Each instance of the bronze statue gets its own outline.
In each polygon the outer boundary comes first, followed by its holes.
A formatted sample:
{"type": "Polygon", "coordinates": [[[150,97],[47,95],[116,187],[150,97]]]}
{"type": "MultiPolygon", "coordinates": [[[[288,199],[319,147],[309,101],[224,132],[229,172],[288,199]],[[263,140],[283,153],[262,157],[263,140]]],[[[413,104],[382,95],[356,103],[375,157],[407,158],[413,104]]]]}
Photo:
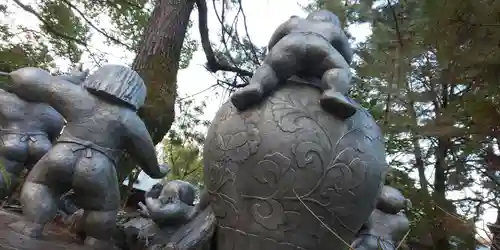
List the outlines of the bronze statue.
{"type": "Polygon", "coordinates": [[[351,76],[349,65],[352,59],[352,51],[349,45],[348,40],[342,29],[338,17],[329,11],[314,11],[304,19],[294,16],[277,28],[270,40],[268,47],[269,51],[263,63],[254,73],[249,85],[234,94],[231,98],[233,105],[239,110],[245,110],[252,106],[261,102],[265,96],[276,90],[278,86],[294,75],[305,77],[314,77],[322,79],[324,91],[320,99],[321,106],[327,111],[343,119],[350,117],[356,112],[355,104],[351,103],[345,96],[351,87],[351,76]]]}
{"type": "Polygon", "coordinates": [[[141,202],[139,204],[140,208],[140,212],[142,215],[151,219],[160,226],[175,225],[181,225],[191,220],[197,212],[194,203],[196,196],[196,190],[194,186],[188,182],[180,180],[173,180],[166,183],[165,185],[159,184],[154,185],[151,190],[146,193],[145,204],[141,202]]]}
{"type": "Polygon", "coordinates": [[[369,113],[356,103],[357,112],[351,118],[346,120],[333,116],[324,110],[318,103],[321,93],[311,84],[301,84],[288,80],[261,105],[240,113],[230,102],[223,105],[217,113],[208,131],[204,144],[203,158],[205,170],[205,186],[212,199],[211,204],[217,219],[217,250],[296,249],[341,249],[348,247],[320,223],[323,222],[345,241],[350,243],[373,211],[387,167],[383,139],[379,128],[369,113]]]}
{"type": "Polygon", "coordinates": [[[136,159],[147,175],[156,178],[165,177],[166,168],[158,165],[154,145],[144,124],[136,112],[144,103],[146,95],[146,87],[138,74],[127,67],[116,65],[105,65],[86,78],[82,85],[69,84],[52,76],[48,72],[38,68],[23,68],[11,73],[12,91],[24,99],[32,101],[47,102],[66,118],[67,124],[63,132],[53,147],[34,167],[26,179],[21,195],[21,202],[26,220],[9,225],[12,229],[32,237],[42,236],[44,226],[55,215],[59,196],[72,188],[75,192],[75,204],[84,209],[83,225],[87,238],[85,242],[97,248],[107,249],[111,247],[110,241],[115,225],[117,211],[120,203],[118,184],[115,166],[124,149],[136,159]]]}
{"type": "Polygon", "coordinates": [[[26,101],[20,98],[15,94],[0,88],[0,137],[2,142],[0,145],[0,163],[2,170],[0,173],[0,199],[4,198],[12,192],[17,186],[19,181],[18,178],[24,169],[30,169],[52,146],[52,144],[59,135],[64,125],[64,118],[54,109],[45,103],[31,102],[26,101]]]}
{"type": "Polygon", "coordinates": [[[393,250],[397,249],[397,245],[402,239],[409,229],[409,221],[405,215],[401,213],[403,209],[408,208],[409,202],[401,193],[400,191],[392,187],[386,185],[382,189],[380,196],[377,201],[376,209],[372,213],[368,220],[364,225],[360,231],[357,238],[351,246],[356,250],[393,250]]]}

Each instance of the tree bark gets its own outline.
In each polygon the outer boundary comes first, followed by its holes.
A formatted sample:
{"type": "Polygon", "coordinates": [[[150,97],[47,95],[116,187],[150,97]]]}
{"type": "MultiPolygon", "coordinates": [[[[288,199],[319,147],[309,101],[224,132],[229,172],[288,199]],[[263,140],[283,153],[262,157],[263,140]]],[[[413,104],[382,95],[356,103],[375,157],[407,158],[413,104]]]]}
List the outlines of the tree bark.
{"type": "Polygon", "coordinates": [[[148,23],[144,31],[142,40],[138,47],[137,54],[132,66],[143,78],[148,88],[146,103],[139,112],[147,127],[155,144],[159,143],[170,128],[173,122],[175,115],[174,107],[177,88],[176,84],[182,45],[184,41],[188,26],[189,18],[194,6],[195,0],[157,0],[156,4],[148,23]]]}
{"type": "MultiPolygon", "coordinates": [[[[137,48],[137,53],[132,66],[140,75],[144,80],[147,87],[147,96],[145,105],[139,111],[139,115],[145,123],[150,134],[154,144],[160,143],[167,132],[168,132],[175,118],[175,101],[177,94],[177,76],[182,46],[187,32],[190,15],[194,7],[195,0],[156,0],[155,7],[147,24],[143,32],[142,39],[137,48]]],[[[136,166],[135,162],[126,154],[120,162],[119,180],[123,181],[136,166]]],[[[128,194],[122,193],[123,196],[128,194]]]]}
{"type": "Polygon", "coordinates": [[[438,249],[450,249],[450,245],[448,233],[447,222],[446,218],[447,216],[446,212],[442,210],[448,210],[446,199],[446,171],[447,167],[445,158],[447,154],[449,141],[444,138],[439,138],[438,146],[437,146],[435,155],[436,157],[435,170],[434,181],[435,189],[433,195],[435,205],[434,216],[435,222],[434,229],[432,234],[434,242],[434,246],[438,249]]]}

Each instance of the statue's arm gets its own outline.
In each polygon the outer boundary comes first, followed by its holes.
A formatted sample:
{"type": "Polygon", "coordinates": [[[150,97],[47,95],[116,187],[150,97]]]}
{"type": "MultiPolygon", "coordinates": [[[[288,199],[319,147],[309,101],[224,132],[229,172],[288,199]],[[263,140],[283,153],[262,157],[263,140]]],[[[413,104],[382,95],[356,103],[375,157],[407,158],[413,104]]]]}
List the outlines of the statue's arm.
{"type": "Polygon", "coordinates": [[[63,117],[58,113],[54,114],[58,116],[57,119],[55,119],[54,123],[49,125],[50,127],[48,132],[47,133],[51,142],[54,142],[60,135],[65,125],[65,121],[63,117]]]}
{"type": "Polygon", "coordinates": [[[10,88],[12,91],[24,100],[47,103],[64,116],[64,117],[69,118],[75,114],[75,109],[77,109],[82,105],[78,105],[87,103],[91,100],[86,100],[88,95],[80,86],[69,84],[54,77],[47,71],[39,68],[29,67],[25,67],[9,73],[13,84],[10,88]]]}
{"type": "Polygon", "coordinates": [[[0,113],[4,110],[10,110],[18,108],[20,108],[20,106],[24,105],[24,101],[22,100],[17,96],[2,89],[0,89],[0,99],[1,97],[0,106],[0,113]]]}
{"type": "Polygon", "coordinates": [[[149,212],[154,212],[159,211],[162,205],[160,201],[158,199],[150,197],[146,197],[145,199],[146,207],[147,207],[149,212]]]}
{"type": "Polygon", "coordinates": [[[127,139],[125,147],[126,147],[127,151],[133,158],[147,175],[153,178],[158,179],[163,178],[166,174],[166,169],[161,168],[158,163],[154,144],[149,134],[145,125],[141,119],[134,113],[130,113],[128,118],[125,122],[125,134],[127,139]]]}
{"type": "Polygon", "coordinates": [[[295,25],[299,17],[293,16],[290,19],[280,25],[275,31],[271,37],[268,44],[268,49],[271,50],[279,41],[280,40],[285,36],[289,34],[291,30],[295,25]]]}

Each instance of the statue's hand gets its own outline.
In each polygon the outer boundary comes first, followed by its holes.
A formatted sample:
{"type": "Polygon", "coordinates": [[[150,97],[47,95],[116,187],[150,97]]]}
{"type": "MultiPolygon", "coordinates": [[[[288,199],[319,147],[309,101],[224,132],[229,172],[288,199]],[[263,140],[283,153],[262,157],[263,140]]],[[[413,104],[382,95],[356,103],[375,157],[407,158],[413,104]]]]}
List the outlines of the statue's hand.
{"type": "Polygon", "coordinates": [[[139,202],[138,205],[140,208],[138,209],[137,210],[141,216],[149,218],[150,216],[149,211],[145,204],[141,202],[139,202]]]}
{"type": "Polygon", "coordinates": [[[160,164],[159,167],[161,175],[163,175],[163,177],[167,176],[170,171],[170,169],[168,165],[164,164],[160,164]]]}

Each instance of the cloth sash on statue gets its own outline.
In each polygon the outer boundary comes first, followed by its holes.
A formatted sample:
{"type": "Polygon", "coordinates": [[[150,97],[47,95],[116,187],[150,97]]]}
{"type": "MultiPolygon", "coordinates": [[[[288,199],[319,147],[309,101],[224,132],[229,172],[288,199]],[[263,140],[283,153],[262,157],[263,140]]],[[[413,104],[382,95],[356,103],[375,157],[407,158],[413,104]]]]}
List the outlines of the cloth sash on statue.
{"type": "Polygon", "coordinates": [[[25,142],[30,141],[35,142],[37,141],[36,136],[43,136],[48,137],[48,134],[44,132],[34,132],[17,130],[5,129],[0,129],[0,135],[18,135],[20,136],[20,140],[21,142],[25,142]]]}
{"type": "Polygon", "coordinates": [[[95,144],[95,143],[67,135],[63,133],[57,141],[59,143],[67,143],[76,144],[72,149],[73,152],[84,150],[86,158],[92,158],[93,154],[93,150],[97,151],[101,153],[111,160],[116,167],[119,158],[121,156],[122,150],[115,149],[103,147],[95,144]]]}

